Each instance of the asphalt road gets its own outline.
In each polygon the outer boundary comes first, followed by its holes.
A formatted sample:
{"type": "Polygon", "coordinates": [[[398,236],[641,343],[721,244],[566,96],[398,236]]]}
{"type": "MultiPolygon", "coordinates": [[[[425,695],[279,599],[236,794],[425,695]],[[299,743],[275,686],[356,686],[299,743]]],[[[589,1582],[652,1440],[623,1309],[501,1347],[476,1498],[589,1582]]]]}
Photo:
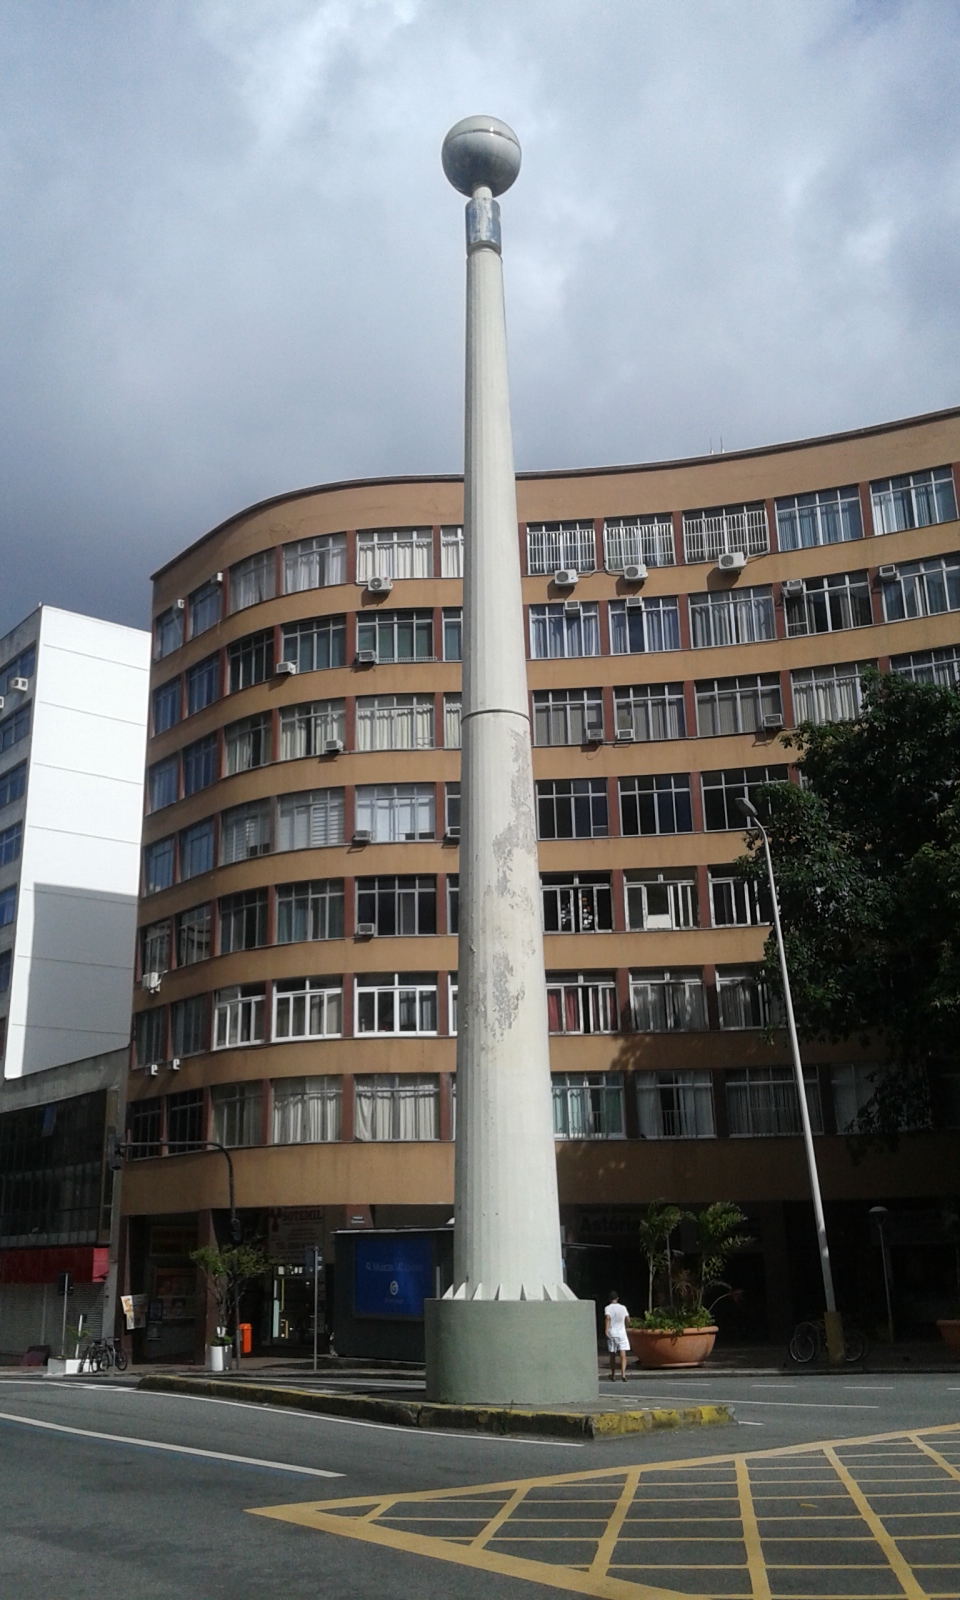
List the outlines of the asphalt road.
{"type": "MultiPolygon", "coordinates": [[[[684,1430],[585,1446],[423,1432],[222,1401],[138,1392],[131,1383],[113,1379],[59,1381],[17,1373],[0,1378],[0,1594],[7,1600],[86,1600],[87,1596],[186,1597],[195,1600],[261,1600],[270,1595],[317,1600],[497,1597],[510,1600],[571,1588],[598,1594],[620,1593],[619,1588],[589,1587],[590,1554],[562,1581],[536,1585],[505,1570],[482,1570],[426,1555],[416,1536],[394,1548],[297,1523],[247,1513],[299,1503],[393,1496],[598,1472],[589,1492],[616,1500],[626,1468],[923,1429],[944,1430],[960,1422],[960,1371],[933,1375],[724,1376],[631,1382],[630,1395],[643,1402],[730,1400],[738,1412],[737,1426],[684,1430]]],[[[937,1434],[918,1467],[913,1442],[881,1447],[884,1461],[901,1459],[931,1477],[940,1523],[960,1545],[960,1479],[960,1434],[937,1434]]],[[[881,1558],[885,1580],[874,1594],[960,1594],[960,1586],[945,1571],[936,1583],[896,1581],[890,1553],[881,1558]]],[[[697,1582],[673,1582],[689,1593],[739,1593],[703,1571],[697,1582]]],[[[856,1594],[848,1575],[791,1593],[856,1594]]],[[[404,1526],[437,1530],[408,1510],[404,1526]]],[[[881,1465],[898,1486],[908,1470],[881,1465]]],[[[755,1560],[746,1594],[769,1592],[757,1587],[755,1560]]],[[[473,1538],[472,1527],[459,1536],[461,1549],[473,1538]]]]}

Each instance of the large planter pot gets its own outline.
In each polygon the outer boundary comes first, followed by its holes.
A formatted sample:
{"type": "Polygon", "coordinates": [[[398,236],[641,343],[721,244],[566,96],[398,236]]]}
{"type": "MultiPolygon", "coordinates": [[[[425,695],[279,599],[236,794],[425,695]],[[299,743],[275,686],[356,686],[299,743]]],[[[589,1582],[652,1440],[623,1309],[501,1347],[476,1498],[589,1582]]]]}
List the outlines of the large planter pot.
{"type": "Polygon", "coordinates": [[[960,1319],[937,1319],[937,1326],[945,1344],[953,1357],[960,1360],[960,1319]]]}
{"type": "Polygon", "coordinates": [[[228,1348],[221,1345],[209,1345],[206,1354],[207,1358],[206,1363],[208,1370],[219,1373],[225,1372],[225,1356],[228,1348]]]}
{"type": "Polygon", "coordinates": [[[713,1325],[707,1327],[689,1328],[678,1333],[641,1328],[628,1328],[628,1334],[632,1351],[643,1368],[688,1367],[700,1365],[712,1352],[718,1328],[713,1325]]]}
{"type": "Polygon", "coordinates": [[[46,1370],[47,1376],[59,1377],[79,1374],[81,1367],[80,1358],[50,1358],[47,1362],[46,1370]]]}

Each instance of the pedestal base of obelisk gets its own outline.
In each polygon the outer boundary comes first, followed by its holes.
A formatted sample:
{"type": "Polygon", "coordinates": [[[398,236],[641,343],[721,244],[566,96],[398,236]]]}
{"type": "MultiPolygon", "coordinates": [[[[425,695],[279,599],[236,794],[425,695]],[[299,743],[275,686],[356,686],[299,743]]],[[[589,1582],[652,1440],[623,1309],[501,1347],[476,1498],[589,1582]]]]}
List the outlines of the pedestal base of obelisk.
{"type": "Polygon", "coordinates": [[[517,1405],[527,1406],[595,1402],[598,1396],[598,1363],[595,1312],[592,1301],[505,1301],[458,1300],[448,1299],[424,1301],[427,1400],[462,1404],[517,1405]]]}

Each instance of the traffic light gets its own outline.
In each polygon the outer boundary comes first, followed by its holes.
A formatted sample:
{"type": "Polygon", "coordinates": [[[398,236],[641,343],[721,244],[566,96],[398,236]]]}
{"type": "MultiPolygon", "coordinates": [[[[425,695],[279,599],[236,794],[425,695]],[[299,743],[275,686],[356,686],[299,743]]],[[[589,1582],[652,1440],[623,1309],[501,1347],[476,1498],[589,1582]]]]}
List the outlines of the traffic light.
{"type": "Polygon", "coordinates": [[[234,1213],[230,1218],[229,1228],[231,1240],[233,1244],[238,1245],[242,1243],[243,1239],[243,1226],[239,1217],[234,1213]]]}
{"type": "Polygon", "coordinates": [[[58,1278],[57,1287],[57,1293],[59,1297],[64,1297],[73,1292],[73,1282],[71,1273],[67,1271],[61,1273],[58,1278]]]}
{"type": "Polygon", "coordinates": [[[108,1169],[115,1172],[121,1170],[124,1164],[125,1154],[125,1149],[118,1137],[116,1130],[112,1128],[107,1130],[106,1149],[106,1162],[108,1169]]]}

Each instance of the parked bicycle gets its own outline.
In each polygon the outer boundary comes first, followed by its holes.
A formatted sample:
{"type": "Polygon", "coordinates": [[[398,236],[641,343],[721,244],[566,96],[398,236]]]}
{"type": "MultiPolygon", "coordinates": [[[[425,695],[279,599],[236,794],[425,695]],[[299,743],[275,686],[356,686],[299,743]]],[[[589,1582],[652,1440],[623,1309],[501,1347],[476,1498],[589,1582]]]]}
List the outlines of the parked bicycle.
{"type": "Polygon", "coordinates": [[[90,1340],[82,1352],[80,1360],[80,1372],[88,1371],[92,1373],[106,1372],[112,1368],[122,1372],[127,1366],[127,1358],[121,1347],[117,1347],[113,1339],[101,1338],[90,1340]]]}
{"type": "MultiPolygon", "coordinates": [[[[789,1343],[789,1354],[792,1360],[800,1365],[810,1364],[819,1358],[827,1347],[825,1323],[822,1319],[799,1322],[789,1343]]],[[[843,1331],[844,1343],[844,1362],[855,1365],[864,1359],[868,1347],[866,1338],[857,1327],[844,1321],[843,1331]]]]}

